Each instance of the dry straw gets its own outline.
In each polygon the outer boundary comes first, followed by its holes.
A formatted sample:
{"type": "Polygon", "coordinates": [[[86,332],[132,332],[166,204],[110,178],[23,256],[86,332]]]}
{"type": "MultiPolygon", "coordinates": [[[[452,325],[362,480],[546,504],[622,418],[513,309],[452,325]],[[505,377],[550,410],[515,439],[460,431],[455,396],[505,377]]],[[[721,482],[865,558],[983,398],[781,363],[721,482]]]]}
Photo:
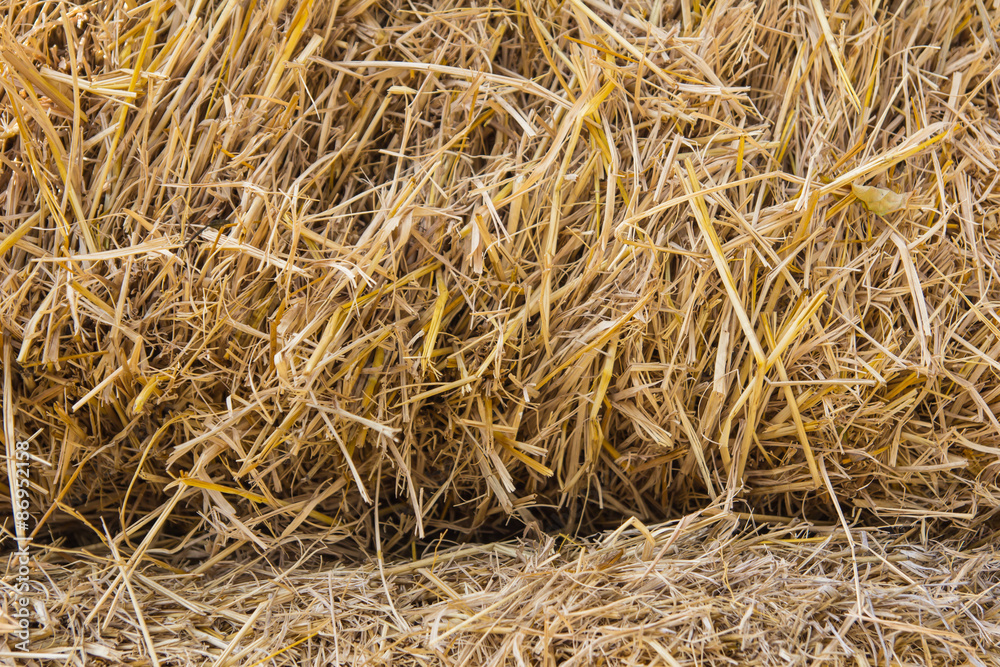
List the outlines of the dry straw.
{"type": "Polygon", "coordinates": [[[999,10],[993,0],[609,3],[599,0],[413,4],[359,0],[255,2],[40,3],[0,0],[0,314],[7,516],[14,488],[13,445],[30,437],[38,662],[250,665],[348,661],[371,664],[715,664],[729,659],[760,664],[998,662],[994,544],[1000,505],[1000,234],[999,10]],[[530,542],[483,543],[523,532],[530,542]]]}

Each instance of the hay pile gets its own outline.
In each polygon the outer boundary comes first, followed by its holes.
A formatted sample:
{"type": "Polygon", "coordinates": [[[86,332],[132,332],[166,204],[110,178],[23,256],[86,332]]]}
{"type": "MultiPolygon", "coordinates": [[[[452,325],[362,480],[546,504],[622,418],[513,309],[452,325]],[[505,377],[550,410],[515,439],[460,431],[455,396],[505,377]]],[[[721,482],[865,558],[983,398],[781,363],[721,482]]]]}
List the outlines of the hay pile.
{"type": "Polygon", "coordinates": [[[487,662],[579,661],[692,663],[732,657],[769,663],[819,656],[875,661],[983,656],[996,633],[989,546],[1000,528],[1000,293],[998,9],[992,0],[828,4],[767,2],[508,2],[478,6],[354,1],[37,4],[0,0],[0,322],[2,326],[3,435],[10,474],[0,512],[16,498],[15,443],[31,440],[31,523],[5,526],[5,549],[30,536],[39,569],[37,651],[74,660],[241,663],[298,664],[323,657],[487,662]],[[418,569],[413,563],[456,544],[525,534],[534,546],[470,546],[418,569]],[[629,518],[649,547],[612,558],[615,528],[629,518]],[[547,603],[549,594],[574,578],[597,597],[547,603]],[[749,525],[799,531],[787,537],[745,537],[749,525]],[[652,622],[704,606],[701,621],[652,622]],[[654,625],[667,635],[649,645],[639,638],[654,625]],[[796,612],[824,619],[793,624],[796,612]]]}

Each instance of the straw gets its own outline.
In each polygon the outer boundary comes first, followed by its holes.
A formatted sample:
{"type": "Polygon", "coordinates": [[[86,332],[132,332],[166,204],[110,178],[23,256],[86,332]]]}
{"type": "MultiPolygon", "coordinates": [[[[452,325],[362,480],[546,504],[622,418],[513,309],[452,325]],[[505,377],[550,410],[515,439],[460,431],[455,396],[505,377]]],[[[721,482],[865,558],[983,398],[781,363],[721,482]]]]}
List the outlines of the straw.
{"type": "Polygon", "coordinates": [[[9,516],[27,493],[32,522],[4,525],[3,550],[30,535],[35,549],[33,651],[70,660],[165,664],[298,664],[313,661],[523,664],[691,664],[718,661],[900,663],[995,659],[989,555],[1000,509],[1000,277],[996,13],[988,1],[872,3],[509,1],[482,5],[331,0],[39,4],[0,0],[0,323],[3,339],[3,448],[9,474],[0,488],[0,511],[9,516]],[[29,482],[21,493],[16,444],[31,439],[29,482]],[[933,557],[967,568],[949,580],[933,557]],[[426,554],[459,550],[441,569],[426,554]]]}

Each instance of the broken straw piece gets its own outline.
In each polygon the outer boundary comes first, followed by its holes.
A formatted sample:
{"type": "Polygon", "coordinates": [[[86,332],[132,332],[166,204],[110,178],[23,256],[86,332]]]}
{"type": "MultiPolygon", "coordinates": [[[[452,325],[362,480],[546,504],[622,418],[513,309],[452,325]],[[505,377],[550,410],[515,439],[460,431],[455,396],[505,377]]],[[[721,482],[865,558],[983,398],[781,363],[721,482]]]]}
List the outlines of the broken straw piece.
{"type": "Polygon", "coordinates": [[[866,209],[881,217],[905,207],[909,197],[909,193],[899,194],[887,189],[851,184],[853,193],[866,209]]]}

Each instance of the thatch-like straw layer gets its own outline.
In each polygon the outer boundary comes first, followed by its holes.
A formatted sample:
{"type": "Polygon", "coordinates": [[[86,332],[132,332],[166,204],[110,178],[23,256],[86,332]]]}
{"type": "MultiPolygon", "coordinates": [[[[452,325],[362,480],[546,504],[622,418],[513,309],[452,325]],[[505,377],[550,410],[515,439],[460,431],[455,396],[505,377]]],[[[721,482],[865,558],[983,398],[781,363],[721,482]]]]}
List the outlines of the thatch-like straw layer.
{"type": "MultiPolygon", "coordinates": [[[[67,582],[113,577],[106,597],[87,612],[88,625],[115,608],[152,562],[182,578],[193,569],[217,583],[247,572],[232,560],[249,549],[296,558],[315,548],[359,563],[376,554],[410,555],[440,541],[483,540],[523,529],[590,535],[632,517],[649,525],[700,510],[849,527],[918,522],[925,534],[980,547],[996,536],[1000,491],[1000,297],[997,166],[1000,153],[998,11],[981,0],[844,4],[702,1],[609,4],[603,0],[409,4],[353,1],[37,4],[0,0],[0,308],[4,441],[9,473],[0,512],[20,502],[16,445],[30,440],[29,525],[8,524],[6,545],[31,537],[39,559],[53,563],[98,539],[108,548],[99,577],[89,557],[61,572],[67,582]]],[[[413,609],[396,608],[380,633],[393,646],[409,646],[413,609]]],[[[515,567],[514,562],[483,562],[476,576],[515,567]]],[[[190,582],[167,580],[164,590],[187,591],[190,582]]],[[[847,627],[821,636],[828,649],[847,627]]]]}

